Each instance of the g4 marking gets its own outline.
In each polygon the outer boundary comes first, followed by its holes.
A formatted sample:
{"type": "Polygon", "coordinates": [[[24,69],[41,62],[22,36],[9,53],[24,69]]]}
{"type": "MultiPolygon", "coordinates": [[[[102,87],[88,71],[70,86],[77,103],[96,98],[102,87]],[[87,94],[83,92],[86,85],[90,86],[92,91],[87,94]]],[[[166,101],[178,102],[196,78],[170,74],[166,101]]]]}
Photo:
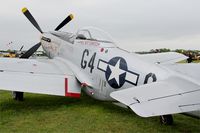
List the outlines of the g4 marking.
{"type": "Polygon", "coordinates": [[[81,62],[81,68],[85,69],[87,66],[90,68],[90,72],[91,74],[94,68],[94,63],[96,56],[96,52],[92,55],[89,61],[89,64],[88,62],[85,58],[85,56],[90,56],[88,48],[87,50],[86,48],[83,52],[81,62]]]}

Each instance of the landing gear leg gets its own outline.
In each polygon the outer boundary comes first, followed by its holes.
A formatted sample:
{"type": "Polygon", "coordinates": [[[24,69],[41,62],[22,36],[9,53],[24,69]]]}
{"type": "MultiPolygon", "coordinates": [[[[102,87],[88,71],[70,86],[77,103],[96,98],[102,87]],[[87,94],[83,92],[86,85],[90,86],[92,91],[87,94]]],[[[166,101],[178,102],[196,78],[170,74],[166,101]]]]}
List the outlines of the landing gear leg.
{"type": "Polygon", "coordinates": [[[23,101],[23,94],[25,93],[21,92],[18,92],[14,91],[13,93],[12,91],[12,96],[14,100],[19,101],[23,101]]]}
{"type": "Polygon", "coordinates": [[[166,125],[172,125],[173,123],[173,119],[172,115],[162,115],[164,116],[160,116],[160,120],[161,124],[166,125]]]}

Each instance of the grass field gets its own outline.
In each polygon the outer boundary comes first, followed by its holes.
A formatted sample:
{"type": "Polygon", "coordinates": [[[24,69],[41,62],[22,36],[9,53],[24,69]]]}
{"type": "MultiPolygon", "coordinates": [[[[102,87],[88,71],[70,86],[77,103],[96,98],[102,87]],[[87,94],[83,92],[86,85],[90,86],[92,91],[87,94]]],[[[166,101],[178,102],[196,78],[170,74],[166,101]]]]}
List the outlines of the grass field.
{"type": "Polygon", "coordinates": [[[37,133],[41,132],[72,133],[125,133],[146,132],[150,133],[165,132],[200,132],[200,120],[179,114],[174,116],[175,122],[173,126],[166,126],[159,124],[159,117],[147,118],[143,118],[138,116],[128,109],[124,109],[114,105],[108,102],[97,101],[83,94],[80,99],[74,99],[63,97],[52,96],[31,94],[25,93],[25,101],[21,102],[13,101],[11,98],[10,92],[0,91],[0,133],[5,133],[9,132],[18,133],[37,133]]]}
{"type": "MultiPolygon", "coordinates": [[[[193,63],[200,63],[200,60],[195,60],[193,61],[191,62],[193,63]]],[[[181,61],[177,63],[187,63],[187,60],[183,60],[181,61]]]]}

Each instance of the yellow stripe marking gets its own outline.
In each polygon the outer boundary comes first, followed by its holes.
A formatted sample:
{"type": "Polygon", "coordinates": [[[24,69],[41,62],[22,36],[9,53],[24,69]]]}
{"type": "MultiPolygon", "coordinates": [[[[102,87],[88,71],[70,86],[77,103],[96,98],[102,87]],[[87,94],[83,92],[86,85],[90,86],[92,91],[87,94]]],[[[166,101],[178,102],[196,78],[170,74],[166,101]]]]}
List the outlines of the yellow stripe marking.
{"type": "Polygon", "coordinates": [[[71,13],[70,15],[71,21],[74,17],[71,13]]]}
{"type": "Polygon", "coordinates": [[[23,8],[22,11],[24,14],[28,9],[27,8],[23,8]]]}

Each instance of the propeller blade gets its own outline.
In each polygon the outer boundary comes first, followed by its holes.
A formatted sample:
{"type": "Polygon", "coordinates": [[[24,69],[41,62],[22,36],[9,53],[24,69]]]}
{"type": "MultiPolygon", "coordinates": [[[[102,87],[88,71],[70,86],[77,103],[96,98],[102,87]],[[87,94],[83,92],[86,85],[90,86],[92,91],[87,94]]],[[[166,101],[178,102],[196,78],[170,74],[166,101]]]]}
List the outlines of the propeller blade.
{"type": "Polygon", "coordinates": [[[41,45],[40,41],[39,43],[30,48],[27,52],[26,50],[26,54],[25,52],[20,58],[25,58],[26,59],[30,57],[32,54],[33,56],[33,53],[37,51],[37,50],[41,45]]]}
{"type": "Polygon", "coordinates": [[[36,21],[27,8],[23,8],[22,11],[23,13],[27,18],[34,26],[34,27],[42,33],[43,33],[41,29],[36,21]]]}
{"type": "Polygon", "coordinates": [[[67,18],[56,27],[55,31],[58,31],[59,30],[68,23],[74,18],[72,14],[70,14],[67,18]]]}
{"type": "Polygon", "coordinates": [[[22,50],[24,46],[24,44],[20,49],[19,51],[23,51],[22,50]]]}

